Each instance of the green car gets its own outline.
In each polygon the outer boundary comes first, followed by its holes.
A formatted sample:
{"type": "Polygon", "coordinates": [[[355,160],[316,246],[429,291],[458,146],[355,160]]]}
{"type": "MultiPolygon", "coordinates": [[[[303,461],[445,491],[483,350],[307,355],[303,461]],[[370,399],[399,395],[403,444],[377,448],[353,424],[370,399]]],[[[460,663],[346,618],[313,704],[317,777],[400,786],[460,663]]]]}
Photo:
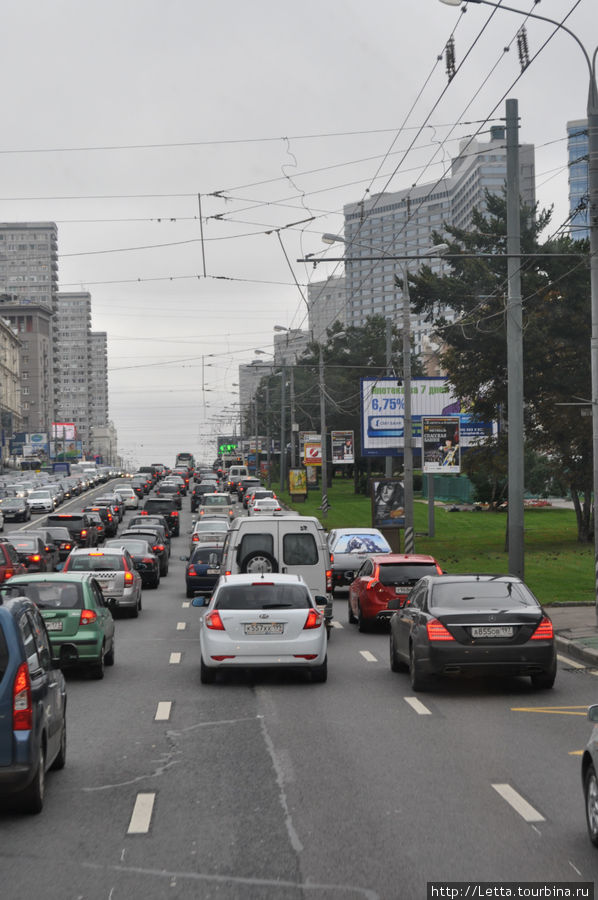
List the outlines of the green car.
{"type": "Polygon", "coordinates": [[[59,658],[63,647],[62,659],[68,658],[69,665],[86,667],[95,679],[104,678],[104,665],[113,665],[115,649],[115,627],[112,613],[92,573],[79,572],[75,573],[43,573],[15,576],[0,586],[0,598],[28,597],[38,606],[46,625],[54,658],[59,658]]]}

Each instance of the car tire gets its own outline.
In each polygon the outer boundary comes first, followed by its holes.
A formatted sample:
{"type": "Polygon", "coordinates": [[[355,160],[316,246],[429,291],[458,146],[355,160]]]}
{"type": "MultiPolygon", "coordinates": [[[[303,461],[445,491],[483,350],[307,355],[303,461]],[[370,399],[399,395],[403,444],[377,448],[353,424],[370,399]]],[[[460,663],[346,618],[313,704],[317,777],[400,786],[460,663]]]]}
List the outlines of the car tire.
{"type": "Polygon", "coordinates": [[[161,577],[167,577],[169,568],[168,561],[164,567],[160,569],[160,573],[161,577]]]}
{"type": "Polygon", "coordinates": [[[194,594],[194,591],[191,589],[187,588],[186,591],[186,597],[189,599],[193,598],[194,594]]]}
{"type": "Polygon", "coordinates": [[[594,766],[590,764],[584,776],[584,793],[586,817],[589,838],[593,845],[598,847],[598,781],[594,766]]]}
{"type": "Polygon", "coordinates": [[[311,669],[311,681],[314,683],[325,683],[327,680],[327,657],[325,657],[324,662],[319,666],[317,666],[311,669]]]}
{"type": "Polygon", "coordinates": [[[550,689],[553,687],[556,677],[556,667],[544,672],[534,674],[530,676],[533,689],[544,690],[550,689]]]}
{"type": "MultiPolygon", "coordinates": [[[[353,612],[351,604],[350,597],[347,599],[348,611],[348,623],[354,625],[358,621],[353,612]]],[[[333,595],[334,597],[334,592],[333,595]]]]}
{"type": "Polygon", "coordinates": [[[111,648],[104,656],[104,662],[106,666],[113,666],[115,662],[115,638],[113,637],[111,648]]]}
{"type": "Polygon", "coordinates": [[[18,797],[18,804],[21,811],[33,814],[39,814],[43,809],[45,790],[45,752],[43,746],[40,745],[38,767],[32,781],[25,790],[22,791],[18,797]]]}
{"type": "Polygon", "coordinates": [[[215,680],[216,676],[216,670],[208,667],[204,664],[203,657],[200,660],[200,682],[203,684],[213,684],[215,680]]]}
{"type": "Polygon", "coordinates": [[[63,710],[63,726],[61,734],[61,739],[59,751],[51,766],[51,770],[59,770],[63,769],[66,763],[67,738],[66,713],[66,709],[63,710]]]}
{"type": "Polygon", "coordinates": [[[407,667],[399,658],[396,650],[393,633],[391,631],[390,640],[390,667],[391,671],[396,673],[405,671],[407,667]]]}
{"type": "Polygon", "coordinates": [[[101,680],[104,678],[105,662],[105,646],[106,645],[102,644],[100,654],[97,661],[92,665],[91,669],[91,673],[92,677],[96,680],[101,680]]]}
{"type": "Polygon", "coordinates": [[[242,560],[240,568],[241,573],[257,574],[266,573],[278,573],[278,564],[275,558],[269,553],[265,551],[257,550],[250,553],[242,560]]]}
{"type": "Polygon", "coordinates": [[[139,602],[137,602],[134,607],[130,610],[130,617],[133,618],[138,618],[139,614],[139,602]]]}
{"type": "Polygon", "coordinates": [[[358,615],[357,619],[358,625],[358,629],[360,633],[365,633],[371,631],[371,624],[368,620],[364,619],[363,613],[360,605],[358,605],[358,615]]]}
{"type": "Polygon", "coordinates": [[[161,578],[161,574],[159,571],[154,578],[152,585],[153,588],[156,589],[159,587],[161,578]]]}
{"type": "Polygon", "coordinates": [[[421,668],[416,661],[413,644],[410,645],[410,658],[409,671],[412,690],[419,692],[428,690],[430,686],[430,679],[422,675],[421,668]]]}

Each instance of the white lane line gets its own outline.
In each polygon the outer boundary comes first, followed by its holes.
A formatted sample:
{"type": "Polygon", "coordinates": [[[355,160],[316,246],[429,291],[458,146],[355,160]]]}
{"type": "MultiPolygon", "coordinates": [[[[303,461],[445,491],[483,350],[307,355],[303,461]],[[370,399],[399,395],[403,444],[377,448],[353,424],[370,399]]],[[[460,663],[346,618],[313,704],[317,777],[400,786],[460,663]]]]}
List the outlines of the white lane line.
{"type": "Polygon", "coordinates": [[[155,721],[168,721],[170,718],[172,703],[171,701],[159,701],[157,707],[155,717],[155,721]]]}
{"type": "Polygon", "coordinates": [[[189,608],[190,606],[190,602],[188,601],[186,601],[182,603],[182,608],[189,608]]]}
{"type": "Polygon", "coordinates": [[[573,668],[581,669],[586,667],[584,665],[577,662],[561,654],[557,654],[557,659],[561,662],[573,668]]]}
{"type": "Polygon", "coordinates": [[[331,623],[332,627],[336,628],[343,629],[343,625],[339,622],[335,620],[332,620],[331,623]]]}
{"type": "Polygon", "coordinates": [[[363,658],[367,661],[372,662],[376,662],[378,661],[376,657],[369,651],[367,651],[361,650],[363,651],[359,651],[363,658]]]}
{"type": "Polygon", "coordinates": [[[179,664],[181,661],[182,653],[180,652],[173,652],[170,654],[169,663],[172,664],[179,664]]]}
{"type": "Polygon", "coordinates": [[[185,622],[177,622],[177,624],[176,629],[180,631],[185,630],[187,626],[187,623],[185,622]]]}
{"type": "Polygon", "coordinates": [[[493,784],[492,786],[512,807],[515,811],[519,813],[524,820],[529,823],[545,821],[545,818],[536,810],[516,791],[509,784],[493,784]]]}
{"type": "Polygon", "coordinates": [[[156,794],[155,793],[139,793],[136,799],[133,811],[127,831],[128,834],[145,834],[149,831],[156,794]]]}
{"type": "Polygon", "coordinates": [[[432,715],[431,711],[417,698],[413,697],[405,697],[404,700],[420,715],[432,715]]]}

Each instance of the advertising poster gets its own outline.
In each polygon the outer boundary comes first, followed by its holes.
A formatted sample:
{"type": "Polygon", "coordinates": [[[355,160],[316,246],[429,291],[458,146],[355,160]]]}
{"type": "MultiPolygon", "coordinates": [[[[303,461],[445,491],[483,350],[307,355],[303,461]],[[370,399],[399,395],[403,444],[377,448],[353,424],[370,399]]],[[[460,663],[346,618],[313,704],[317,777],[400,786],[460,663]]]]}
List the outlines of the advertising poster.
{"type": "Polygon", "coordinates": [[[289,470],[289,493],[295,498],[301,496],[305,497],[308,491],[307,484],[307,474],[304,468],[293,468],[289,470]]]}
{"type": "Polygon", "coordinates": [[[316,489],[318,486],[318,477],[319,467],[311,465],[307,465],[305,469],[306,473],[307,488],[310,490],[316,489]]]}
{"type": "Polygon", "coordinates": [[[372,518],[372,527],[380,528],[385,527],[404,527],[405,522],[404,511],[404,484],[398,479],[384,479],[372,479],[371,484],[372,518]]]}
{"type": "Polygon", "coordinates": [[[351,465],[355,463],[354,440],[354,431],[331,431],[332,463],[335,465],[344,464],[351,465]]]}
{"type": "Polygon", "coordinates": [[[430,473],[459,474],[461,469],[460,462],[460,422],[459,417],[422,417],[422,449],[423,473],[430,473]]]}
{"type": "Polygon", "coordinates": [[[52,425],[52,437],[55,439],[59,439],[62,441],[76,441],[76,427],[74,423],[58,422],[54,422],[52,425]]]}
{"type": "Polygon", "coordinates": [[[299,432],[299,451],[300,459],[304,459],[304,452],[305,442],[315,442],[320,443],[321,438],[319,433],[311,432],[299,432]]]}
{"type": "Polygon", "coordinates": [[[322,450],[320,440],[316,441],[306,441],[304,445],[304,460],[306,466],[321,467],[322,461],[322,450]]]}

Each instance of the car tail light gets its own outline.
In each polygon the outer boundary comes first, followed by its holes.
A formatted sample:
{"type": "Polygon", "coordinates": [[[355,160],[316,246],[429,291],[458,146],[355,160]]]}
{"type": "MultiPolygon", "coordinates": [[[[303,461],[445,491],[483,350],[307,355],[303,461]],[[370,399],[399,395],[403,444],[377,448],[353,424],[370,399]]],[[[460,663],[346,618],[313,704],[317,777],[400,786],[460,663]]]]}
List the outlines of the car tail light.
{"type": "Polygon", "coordinates": [[[142,558],[141,562],[144,564],[149,565],[153,564],[154,561],[152,557],[144,557],[146,558],[142,558]]]}
{"type": "Polygon", "coordinates": [[[366,585],[366,590],[374,590],[378,588],[380,583],[378,580],[375,579],[370,582],[366,585]]]}
{"type": "Polygon", "coordinates": [[[195,573],[195,566],[193,565],[189,565],[187,570],[187,574],[190,575],[194,575],[195,573]]]}
{"type": "Polygon", "coordinates": [[[192,542],[198,542],[199,540],[199,535],[196,533],[192,535],[192,542]]]}
{"type": "Polygon", "coordinates": [[[86,537],[88,533],[87,529],[83,529],[82,531],[81,529],[80,535],[82,538],[86,537]]]}
{"type": "Polygon", "coordinates": [[[429,641],[453,641],[454,637],[450,633],[440,621],[436,619],[432,619],[427,624],[427,633],[429,641]]]}
{"type": "Polygon", "coordinates": [[[179,513],[178,514],[178,510],[173,510],[175,511],[171,511],[170,515],[173,517],[178,517],[179,513]]]}
{"type": "Polygon", "coordinates": [[[320,612],[314,609],[310,609],[304,626],[304,630],[307,629],[317,628],[321,627],[323,618],[320,612]]]}
{"type": "Polygon", "coordinates": [[[550,619],[545,615],[540,622],[535,632],[532,634],[531,639],[552,640],[554,636],[553,629],[553,625],[550,619]]]}
{"type": "Polygon", "coordinates": [[[317,658],[317,654],[293,654],[294,658],[306,659],[307,660],[312,660],[317,658]]]}
{"type": "Polygon", "coordinates": [[[205,616],[204,617],[204,622],[207,627],[214,630],[225,630],[220,616],[217,611],[213,611],[205,616]]]}
{"type": "Polygon", "coordinates": [[[329,594],[333,589],[332,570],[327,570],[326,573],[326,590],[329,594]]]}
{"type": "Polygon", "coordinates": [[[20,665],[17,671],[13,685],[13,730],[18,731],[27,730],[31,730],[32,724],[31,685],[27,662],[20,665]]]}
{"type": "Polygon", "coordinates": [[[330,565],[333,565],[334,561],[334,554],[332,553],[330,553],[330,565]]]}
{"type": "Polygon", "coordinates": [[[232,574],[230,570],[229,571],[225,571],[225,575],[230,575],[232,574]]]}
{"type": "Polygon", "coordinates": [[[38,554],[34,554],[27,557],[30,562],[40,562],[42,557],[38,554]]]}
{"type": "Polygon", "coordinates": [[[85,609],[81,611],[79,625],[86,625],[91,624],[97,620],[97,615],[94,610],[90,610],[85,609]]]}
{"type": "Polygon", "coordinates": [[[14,574],[14,569],[6,569],[5,572],[4,576],[4,580],[7,580],[11,578],[14,574]]]}
{"type": "Polygon", "coordinates": [[[147,511],[142,509],[140,512],[140,515],[144,515],[146,516],[148,515],[147,511]]]}
{"type": "Polygon", "coordinates": [[[124,580],[125,584],[132,584],[134,581],[134,576],[132,572],[127,571],[124,575],[124,580]]]}

